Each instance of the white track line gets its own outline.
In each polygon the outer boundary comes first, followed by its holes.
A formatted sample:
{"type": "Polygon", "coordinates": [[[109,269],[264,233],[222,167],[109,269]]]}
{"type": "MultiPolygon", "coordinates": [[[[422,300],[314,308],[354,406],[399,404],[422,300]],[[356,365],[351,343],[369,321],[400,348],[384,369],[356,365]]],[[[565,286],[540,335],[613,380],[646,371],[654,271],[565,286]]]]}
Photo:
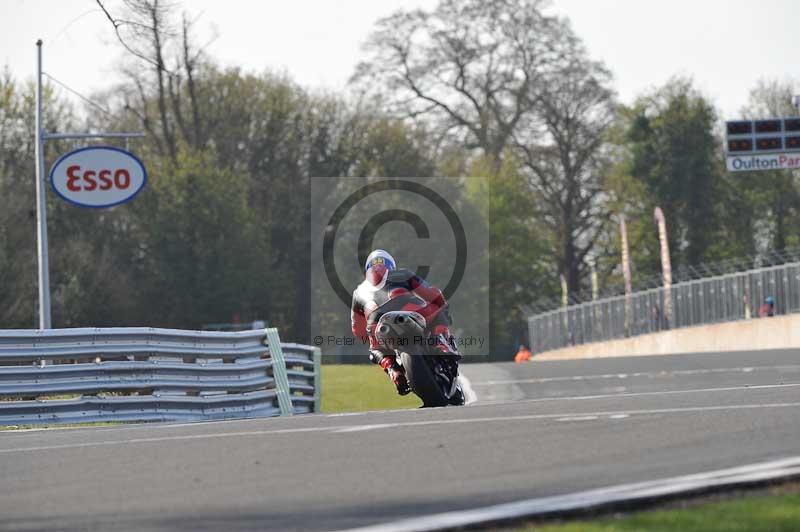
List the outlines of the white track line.
{"type": "Polygon", "coordinates": [[[560,401],[575,401],[596,399],[617,398],[623,398],[658,395],[667,395],[701,393],[736,391],[747,391],[764,389],[787,388],[800,387],[800,383],[788,383],[784,384],[724,387],[718,388],[708,388],[681,390],[666,390],[660,391],[620,393],[588,395],[584,396],[565,396],[561,397],[557,396],[515,400],[509,401],[487,401],[482,403],[482,405],[498,404],[513,404],[560,401]]]}
{"type": "Polygon", "coordinates": [[[619,373],[597,374],[592,375],[576,376],[548,377],[510,380],[491,380],[472,383],[476,387],[517,384],[538,384],[552,382],[575,381],[610,379],[624,379],[637,377],[662,378],[677,376],[725,373],[751,373],[757,371],[771,370],[776,371],[800,371],[800,365],[783,365],[781,366],[764,366],[684,370],[645,372],[619,373]]]}
{"type": "Polygon", "coordinates": [[[382,424],[374,424],[355,426],[349,426],[337,429],[331,432],[338,433],[347,433],[358,432],[388,428],[392,428],[396,426],[396,424],[390,423],[386,423],[382,424]]]}
{"type": "Polygon", "coordinates": [[[624,502],[651,500],[679,494],[687,494],[713,488],[751,484],[800,475],[800,456],[784,459],[695,474],[650,481],[617,485],[564,495],[531,499],[470,510],[446,512],[353,529],[349,532],[427,532],[493,523],[515,519],[607,506],[624,502]]]}
{"type": "Polygon", "coordinates": [[[590,415],[588,416],[572,416],[560,418],[557,418],[556,421],[560,422],[583,421],[589,421],[601,419],[598,416],[590,415]]]}
{"type": "Polygon", "coordinates": [[[784,408],[800,408],[800,402],[728,405],[718,405],[698,407],[686,407],[588,412],[579,412],[486,417],[401,422],[377,424],[367,424],[309,427],[304,428],[242,431],[222,433],[136,438],[121,440],[110,440],[65,444],[21,447],[0,449],[0,455],[22,452],[29,452],[141,444],[239,437],[249,437],[314,432],[325,432],[333,434],[369,430],[401,428],[443,425],[482,424],[496,422],[557,419],[561,418],[593,416],[606,418],[639,415],[677,414],[705,412],[784,408]]]}

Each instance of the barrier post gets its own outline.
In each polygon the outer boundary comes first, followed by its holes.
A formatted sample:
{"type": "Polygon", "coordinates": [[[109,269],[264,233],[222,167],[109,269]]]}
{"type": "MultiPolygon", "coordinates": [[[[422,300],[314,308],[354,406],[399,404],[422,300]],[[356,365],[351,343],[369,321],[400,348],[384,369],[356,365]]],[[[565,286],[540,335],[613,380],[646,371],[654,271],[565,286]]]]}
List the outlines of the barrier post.
{"type": "Polygon", "coordinates": [[[293,413],[293,407],[291,401],[290,385],[289,385],[285,361],[277,328],[267,328],[265,331],[268,347],[272,361],[273,377],[275,381],[276,390],[281,416],[291,416],[293,413]]]}
{"type": "Polygon", "coordinates": [[[315,348],[313,356],[314,366],[314,374],[315,376],[314,381],[315,385],[314,400],[314,412],[317,413],[321,412],[321,381],[322,383],[321,374],[321,348],[315,348]]]}

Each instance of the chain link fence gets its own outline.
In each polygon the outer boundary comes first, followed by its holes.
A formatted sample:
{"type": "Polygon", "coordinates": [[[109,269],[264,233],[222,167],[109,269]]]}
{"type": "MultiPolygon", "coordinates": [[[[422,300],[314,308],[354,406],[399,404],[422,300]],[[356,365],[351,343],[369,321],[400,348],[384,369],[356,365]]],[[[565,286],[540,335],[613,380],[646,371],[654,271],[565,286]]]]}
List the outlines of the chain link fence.
{"type": "Polygon", "coordinates": [[[571,306],[528,317],[528,324],[532,353],[539,353],[568,346],[628,337],[684,327],[759,317],[759,309],[768,296],[775,300],[774,311],[775,315],[800,312],[800,262],[786,264],[674,284],[670,289],[660,288],[636,292],[628,296],[617,296],[571,306]]]}
{"type": "MultiPolygon", "coordinates": [[[[728,259],[716,262],[705,262],[694,265],[680,265],[672,268],[672,279],[673,285],[681,283],[748,271],[756,269],[788,264],[800,261],[800,247],[792,247],[779,250],[770,250],[748,256],[728,259]]],[[[529,315],[538,314],[561,309],[562,305],[562,295],[550,297],[544,297],[523,306],[524,311],[529,315]]],[[[637,292],[660,288],[664,282],[661,274],[643,275],[635,272],[635,263],[634,266],[633,290],[637,292]]],[[[621,281],[617,283],[605,283],[598,289],[598,297],[604,299],[624,295],[624,285],[621,281]]],[[[594,296],[591,289],[586,288],[576,291],[570,291],[568,295],[569,305],[577,305],[594,301],[594,296]]]]}

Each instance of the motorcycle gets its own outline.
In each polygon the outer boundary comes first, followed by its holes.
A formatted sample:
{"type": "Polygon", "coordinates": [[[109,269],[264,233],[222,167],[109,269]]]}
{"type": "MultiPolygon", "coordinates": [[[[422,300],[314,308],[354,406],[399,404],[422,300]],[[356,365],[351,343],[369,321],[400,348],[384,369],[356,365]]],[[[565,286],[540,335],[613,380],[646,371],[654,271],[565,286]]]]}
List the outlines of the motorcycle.
{"type": "Polygon", "coordinates": [[[394,350],[398,364],[402,366],[411,389],[423,402],[423,407],[436,407],[452,405],[462,405],[466,402],[458,378],[458,361],[456,356],[444,355],[434,349],[436,342],[429,330],[426,318],[418,311],[401,309],[388,311],[381,316],[376,324],[375,335],[381,345],[394,350]]]}

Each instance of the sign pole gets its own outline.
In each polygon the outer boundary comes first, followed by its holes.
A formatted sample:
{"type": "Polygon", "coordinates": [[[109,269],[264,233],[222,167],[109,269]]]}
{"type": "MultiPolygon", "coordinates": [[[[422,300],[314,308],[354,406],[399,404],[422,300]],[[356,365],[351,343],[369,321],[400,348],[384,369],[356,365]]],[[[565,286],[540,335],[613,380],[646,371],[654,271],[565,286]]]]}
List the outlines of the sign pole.
{"type": "Polygon", "coordinates": [[[82,133],[56,133],[48,134],[43,128],[42,51],[42,39],[36,41],[37,51],[37,73],[35,127],[35,159],[37,210],[37,247],[38,269],[39,313],[38,325],[40,329],[51,329],[51,309],[49,271],[49,259],[47,229],[46,200],[46,173],[44,157],[44,144],[46,140],[71,139],[120,138],[126,141],[130,138],[145,137],[144,133],[110,132],[82,133]]]}
{"type": "Polygon", "coordinates": [[[42,72],[42,42],[40,38],[37,42],[37,73],[35,142],[36,162],[37,228],[38,283],[39,295],[39,329],[51,329],[51,313],[49,279],[49,266],[45,186],[43,115],[42,72]]]}

